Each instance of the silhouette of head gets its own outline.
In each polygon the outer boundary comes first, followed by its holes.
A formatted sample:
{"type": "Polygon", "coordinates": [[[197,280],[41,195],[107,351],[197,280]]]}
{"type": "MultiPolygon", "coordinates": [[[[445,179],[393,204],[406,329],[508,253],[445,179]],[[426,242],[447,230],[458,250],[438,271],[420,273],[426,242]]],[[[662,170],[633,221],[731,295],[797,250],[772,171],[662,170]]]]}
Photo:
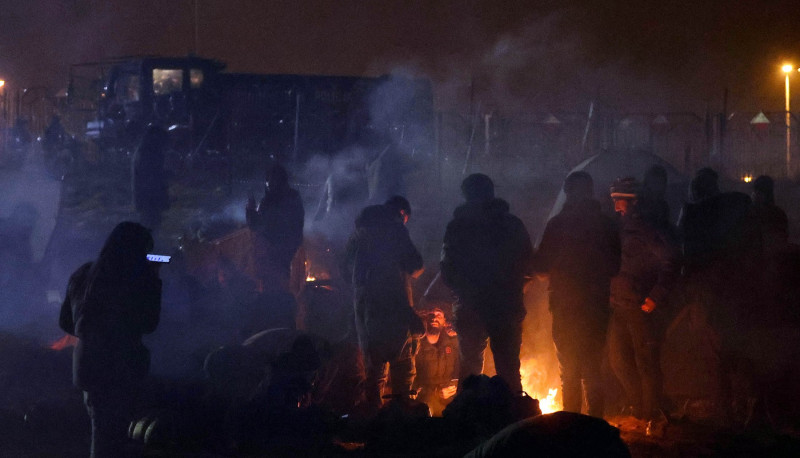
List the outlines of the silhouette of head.
{"type": "Polygon", "coordinates": [[[487,175],[479,173],[475,173],[464,179],[461,186],[462,193],[465,199],[469,202],[487,200],[494,198],[494,185],[491,179],[487,175]]]}
{"type": "Polygon", "coordinates": [[[706,167],[699,170],[696,173],[690,184],[690,198],[696,202],[713,196],[719,194],[718,177],[719,179],[717,172],[710,168],[706,167]]]}
{"type": "Polygon", "coordinates": [[[289,186],[288,173],[284,167],[279,164],[274,164],[267,169],[265,176],[265,185],[268,192],[280,191],[288,188],[289,186]]]}
{"type": "Polygon", "coordinates": [[[567,201],[574,201],[588,199],[593,196],[593,180],[590,174],[584,171],[577,171],[569,174],[564,181],[563,188],[567,201]]]}
{"type": "Polygon", "coordinates": [[[394,195],[387,200],[384,205],[398,212],[399,216],[405,225],[410,217],[411,213],[411,209],[410,204],[407,199],[402,196],[394,195]]]}
{"type": "Polygon", "coordinates": [[[666,192],[668,180],[667,170],[659,164],[655,164],[648,169],[645,173],[643,183],[643,190],[654,197],[663,198],[666,192]]]}
{"type": "Polygon", "coordinates": [[[753,186],[752,198],[755,203],[762,204],[774,204],[774,181],[770,176],[762,175],[754,179],[753,186]]]}

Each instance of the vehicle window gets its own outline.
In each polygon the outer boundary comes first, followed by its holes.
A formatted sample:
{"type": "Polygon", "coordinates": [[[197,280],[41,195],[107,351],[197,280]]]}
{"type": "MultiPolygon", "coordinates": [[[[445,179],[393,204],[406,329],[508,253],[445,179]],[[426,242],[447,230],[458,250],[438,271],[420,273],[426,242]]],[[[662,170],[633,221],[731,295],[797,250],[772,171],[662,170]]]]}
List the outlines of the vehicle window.
{"type": "Polygon", "coordinates": [[[202,87],[204,79],[204,75],[202,69],[192,68],[190,71],[190,88],[195,89],[202,87]]]}
{"type": "Polygon", "coordinates": [[[140,98],[140,79],[138,74],[124,74],[119,75],[115,83],[114,90],[115,101],[121,104],[133,102],[138,102],[140,98]]]}
{"type": "Polygon", "coordinates": [[[156,95],[168,95],[172,93],[181,91],[183,83],[183,70],[179,69],[153,69],[152,73],[153,79],[153,93],[156,95]]]}

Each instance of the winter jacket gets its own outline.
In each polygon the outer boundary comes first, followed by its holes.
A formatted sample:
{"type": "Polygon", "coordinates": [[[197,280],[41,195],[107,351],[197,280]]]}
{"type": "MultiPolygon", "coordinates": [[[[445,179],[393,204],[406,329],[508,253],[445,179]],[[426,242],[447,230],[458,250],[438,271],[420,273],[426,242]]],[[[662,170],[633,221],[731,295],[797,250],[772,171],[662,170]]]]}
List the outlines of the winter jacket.
{"type": "Polygon", "coordinates": [[[295,189],[287,188],[281,191],[266,193],[259,205],[257,210],[247,210],[246,215],[247,223],[250,228],[262,236],[269,245],[269,252],[275,261],[288,268],[289,264],[303,241],[304,214],[304,206],[300,195],[295,189]]]}
{"type": "Polygon", "coordinates": [[[583,200],[575,202],[567,202],[560,213],[548,222],[534,259],[533,271],[550,274],[549,286],[551,307],[600,307],[607,309],[611,278],[619,272],[621,250],[619,233],[616,223],[608,216],[602,213],[600,203],[595,200],[583,200]]]}
{"type": "Polygon", "coordinates": [[[128,385],[144,378],[149,370],[149,350],[142,344],[142,335],[152,333],[158,325],[160,310],[161,280],[157,278],[142,278],[128,285],[101,284],[97,282],[93,285],[98,301],[86,302],[87,274],[93,263],[87,263],[80,267],[70,278],[66,298],[62,305],[59,325],[63,330],[79,338],[73,354],[73,384],[84,391],[128,385]]]}
{"type": "Polygon", "coordinates": [[[410,238],[407,230],[394,211],[383,205],[375,205],[364,208],[356,221],[356,228],[346,246],[345,258],[341,267],[344,279],[353,285],[355,293],[355,314],[360,343],[364,352],[369,345],[388,345],[396,349],[398,353],[410,334],[420,334],[425,331],[421,319],[413,312],[410,295],[410,278],[423,269],[423,260],[410,238]]]}
{"type": "Polygon", "coordinates": [[[679,229],[683,238],[683,253],[690,270],[703,268],[724,262],[729,262],[743,256],[748,257],[747,253],[754,249],[758,249],[759,244],[757,227],[752,218],[750,197],[745,194],[737,192],[726,192],[708,198],[696,203],[688,204],[683,208],[679,220],[679,229]]]}
{"type": "Polygon", "coordinates": [[[59,323],[63,330],[79,338],[73,353],[73,381],[75,386],[85,391],[106,390],[115,387],[125,387],[134,384],[145,376],[149,368],[149,352],[142,342],[142,335],[152,333],[158,325],[161,305],[162,282],[148,264],[145,257],[148,249],[152,248],[152,239],[146,229],[135,223],[126,222],[117,226],[95,262],[85,264],[75,271],[69,280],[66,297],[61,308],[59,323]]]}
{"type": "MultiPolygon", "coordinates": [[[[532,245],[527,231],[520,219],[510,213],[508,203],[501,199],[495,198],[490,200],[468,202],[458,207],[446,228],[440,265],[444,283],[454,291],[461,301],[477,304],[483,302],[485,298],[510,297],[519,299],[514,307],[521,307],[522,289],[529,271],[533,253],[532,245]]],[[[492,313],[501,311],[483,311],[492,313]]]]}
{"type": "Polygon", "coordinates": [[[622,248],[620,270],[611,283],[611,304],[612,308],[631,309],[638,309],[648,296],[658,305],[663,307],[666,303],[670,292],[680,272],[679,254],[678,245],[671,239],[666,231],[657,229],[636,214],[623,218],[621,233],[622,248]]]}
{"type": "Polygon", "coordinates": [[[416,367],[417,373],[413,386],[427,388],[448,386],[452,380],[458,378],[458,341],[456,337],[448,335],[446,331],[442,331],[438,341],[434,344],[429,343],[425,337],[421,338],[419,350],[416,356],[416,367]]]}

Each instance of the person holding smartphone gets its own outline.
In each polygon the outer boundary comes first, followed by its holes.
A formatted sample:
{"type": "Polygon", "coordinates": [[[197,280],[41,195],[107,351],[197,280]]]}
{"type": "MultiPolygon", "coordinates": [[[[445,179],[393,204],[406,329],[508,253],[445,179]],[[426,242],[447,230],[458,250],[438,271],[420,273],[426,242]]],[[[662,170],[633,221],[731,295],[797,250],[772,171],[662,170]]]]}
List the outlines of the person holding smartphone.
{"type": "Polygon", "coordinates": [[[142,335],[154,332],[159,322],[161,305],[162,283],[158,275],[160,263],[148,261],[147,256],[154,243],[150,230],[135,222],[121,222],[112,230],[95,261],[84,264],[73,273],[69,280],[66,297],[61,308],[59,324],[63,330],[79,339],[73,354],[73,384],[84,392],[84,400],[91,420],[92,438],[90,457],[127,457],[126,445],[128,425],[132,419],[140,387],[149,370],[150,354],[142,341],[142,335]]]}

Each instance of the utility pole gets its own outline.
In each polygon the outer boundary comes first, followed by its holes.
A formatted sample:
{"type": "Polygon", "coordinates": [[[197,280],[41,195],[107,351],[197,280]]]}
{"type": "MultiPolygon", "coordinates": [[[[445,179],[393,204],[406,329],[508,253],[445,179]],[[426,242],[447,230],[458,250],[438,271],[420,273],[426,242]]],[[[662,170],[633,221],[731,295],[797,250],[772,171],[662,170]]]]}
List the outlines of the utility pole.
{"type": "Polygon", "coordinates": [[[198,55],[199,30],[199,0],[193,0],[193,7],[194,27],[193,42],[192,55],[198,55]]]}

